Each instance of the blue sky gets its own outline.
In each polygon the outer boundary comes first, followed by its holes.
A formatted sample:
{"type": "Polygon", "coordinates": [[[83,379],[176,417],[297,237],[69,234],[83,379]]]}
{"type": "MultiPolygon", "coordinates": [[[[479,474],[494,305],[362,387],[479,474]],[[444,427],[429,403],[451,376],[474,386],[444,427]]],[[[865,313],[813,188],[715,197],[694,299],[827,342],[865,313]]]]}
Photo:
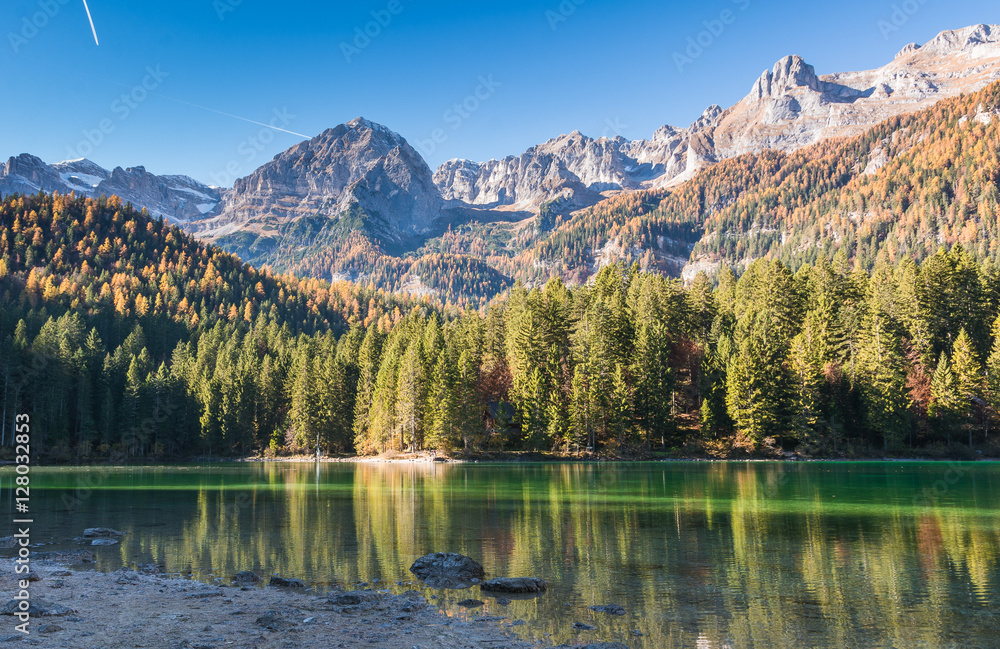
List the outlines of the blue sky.
{"type": "Polygon", "coordinates": [[[50,163],[83,154],[105,167],[144,165],[153,173],[185,173],[210,184],[229,184],[302,139],[361,115],[401,133],[422,152],[432,168],[452,157],[483,159],[518,153],[532,145],[575,129],[592,136],[621,134],[629,138],[649,137],[661,124],[688,125],[710,104],[731,105],[747,93],[758,75],[785,54],[801,54],[820,74],[882,66],[907,42],[925,42],[943,29],[1000,21],[996,0],[842,0],[835,2],[716,0],[695,3],[591,0],[482,0],[465,2],[410,0],[357,0],[341,2],[242,0],[88,0],[101,44],[95,45],[82,0],[4,0],[0,13],[5,33],[0,49],[0,91],[5,99],[0,130],[0,158],[29,151],[50,163]],[[274,131],[244,120],[275,125],[293,133],[274,131]]]}

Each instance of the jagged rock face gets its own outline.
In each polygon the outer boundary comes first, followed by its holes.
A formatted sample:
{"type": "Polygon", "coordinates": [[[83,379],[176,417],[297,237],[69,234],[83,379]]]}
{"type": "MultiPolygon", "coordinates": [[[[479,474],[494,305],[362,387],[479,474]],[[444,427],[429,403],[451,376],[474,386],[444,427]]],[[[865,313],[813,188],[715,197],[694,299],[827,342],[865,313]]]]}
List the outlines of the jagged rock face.
{"type": "Polygon", "coordinates": [[[791,151],[828,138],[853,136],[890,117],[919,110],[939,100],[981,88],[1000,77],[1000,26],[980,25],[942,33],[925,46],[907,45],[892,63],[875,70],[819,76],[800,56],[785,56],[756,80],[746,98],[727,110],[713,105],[686,130],[664,125],[648,140],[626,141],[621,138],[592,140],[576,133],[533,147],[521,156],[479,163],[463,160],[451,160],[440,167],[433,177],[445,198],[478,205],[513,205],[528,209],[561,196],[574,196],[582,204],[608,189],[661,188],[680,183],[718,160],[768,149],[791,151]]]}
{"type": "Polygon", "coordinates": [[[962,29],[943,32],[925,46],[907,45],[889,65],[874,70],[817,76],[812,67],[796,56],[784,58],[758,79],[747,96],[723,115],[713,133],[717,157],[726,158],[745,153],[756,153],[768,148],[791,151],[825,139],[853,136],[886,119],[925,108],[940,100],[979,89],[1000,78],[1000,27],[978,25],[962,29]]]}
{"type": "Polygon", "coordinates": [[[86,159],[75,160],[56,163],[51,166],[63,182],[79,195],[99,195],[94,193],[98,185],[110,177],[109,171],[86,159]]]}
{"type": "Polygon", "coordinates": [[[712,105],[693,123],[687,129],[679,129],[669,126],[663,126],[655,132],[652,139],[632,141],[625,144],[624,149],[642,167],[636,177],[644,188],[658,188],[688,179],[703,168],[717,161],[712,131],[725,112],[717,105],[712,105]]]}
{"type": "Polygon", "coordinates": [[[282,153],[247,177],[237,180],[220,216],[204,226],[217,231],[232,231],[233,227],[268,217],[288,220],[303,216],[324,215],[336,217],[356,204],[371,217],[378,220],[388,234],[412,235],[426,232],[442,214],[443,202],[432,180],[431,171],[417,152],[399,135],[380,125],[358,118],[348,123],[326,131],[311,140],[299,144],[282,153]]]}
{"type": "Polygon", "coordinates": [[[116,195],[135,205],[144,207],[155,216],[161,214],[175,222],[186,223],[200,220],[213,211],[222,199],[220,191],[214,188],[210,188],[186,176],[158,176],[148,173],[143,166],[125,169],[118,167],[111,172],[110,177],[102,181],[94,191],[95,195],[116,195]]]}
{"type": "Polygon", "coordinates": [[[520,156],[509,156],[501,160],[491,160],[481,164],[466,160],[453,160],[445,163],[435,172],[434,181],[446,200],[487,207],[512,206],[516,209],[537,208],[541,203],[560,198],[570,205],[579,205],[591,202],[604,190],[636,188],[640,185],[630,174],[637,164],[622,152],[622,148],[626,141],[621,137],[592,139],[576,131],[531,148],[520,156]]]}
{"type": "Polygon", "coordinates": [[[93,197],[116,195],[137,208],[145,208],[154,216],[162,216],[172,222],[183,224],[203,218],[212,212],[222,199],[220,190],[206,186],[186,176],[157,176],[140,167],[125,169],[117,168],[111,173],[87,159],[67,161],[49,165],[35,156],[23,154],[9,159],[0,171],[0,193],[35,193],[41,190],[66,194],[74,192],[78,195],[93,197]]]}
{"type": "Polygon", "coordinates": [[[68,193],[73,190],[63,181],[58,172],[37,157],[29,154],[22,154],[8,159],[0,172],[0,193],[4,194],[17,193],[33,194],[41,190],[68,193]]]}
{"type": "Polygon", "coordinates": [[[934,39],[922,47],[913,43],[905,48],[899,55],[913,54],[916,50],[921,50],[926,54],[942,56],[958,53],[963,53],[974,58],[986,58],[1000,55],[1000,26],[980,24],[974,26],[942,32],[934,39]]]}
{"type": "Polygon", "coordinates": [[[822,92],[819,80],[813,67],[804,62],[800,56],[788,56],[777,62],[771,71],[765,71],[755,84],[751,92],[750,96],[757,100],[785,95],[790,90],[802,87],[811,89],[816,92],[822,92]]]}
{"type": "Polygon", "coordinates": [[[480,163],[464,160],[453,160],[445,163],[435,172],[434,180],[446,200],[487,207],[511,206],[515,209],[534,209],[547,202],[560,199],[564,208],[572,209],[591,204],[601,198],[602,192],[639,189],[660,178],[674,178],[691,169],[698,169],[715,159],[709,138],[697,135],[713,125],[723,112],[718,106],[711,106],[688,130],[665,126],[657,131],[651,140],[630,141],[621,137],[592,139],[576,131],[528,149],[524,154],[480,163]]]}

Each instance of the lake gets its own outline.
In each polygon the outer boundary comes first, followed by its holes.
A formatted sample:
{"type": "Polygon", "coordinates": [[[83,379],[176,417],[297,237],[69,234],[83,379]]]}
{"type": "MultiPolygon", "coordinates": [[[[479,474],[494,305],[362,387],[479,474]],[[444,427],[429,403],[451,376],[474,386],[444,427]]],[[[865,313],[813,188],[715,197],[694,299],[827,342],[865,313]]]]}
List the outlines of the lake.
{"type": "MultiPolygon", "coordinates": [[[[478,591],[424,591],[451,616],[504,615],[527,623],[514,628],[524,636],[569,643],[615,639],[637,647],[759,648],[782,647],[998,647],[1000,619],[995,613],[1000,587],[1000,463],[884,463],[653,462],[592,464],[257,464],[112,468],[36,468],[32,472],[33,539],[63,547],[86,527],[107,526],[128,532],[121,545],[94,549],[99,571],[148,562],[208,583],[246,569],[301,578],[319,588],[380,580],[375,586],[404,591],[413,559],[432,551],[457,551],[481,561],[489,576],[537,576],[550,582],[546,595],[501,606],[478,591]],[[611,603],[626,607],[625,617],[594,612],[588,606],[611,603]],[[486,607],[467,611],[454,603],[470,596],[485,600],[486,607]],[[598,627],[591,631],[573,630],[575,621],[598,627]]],[[[13,512],[13,471],[0,471],[0,500],[13,512]]]]}

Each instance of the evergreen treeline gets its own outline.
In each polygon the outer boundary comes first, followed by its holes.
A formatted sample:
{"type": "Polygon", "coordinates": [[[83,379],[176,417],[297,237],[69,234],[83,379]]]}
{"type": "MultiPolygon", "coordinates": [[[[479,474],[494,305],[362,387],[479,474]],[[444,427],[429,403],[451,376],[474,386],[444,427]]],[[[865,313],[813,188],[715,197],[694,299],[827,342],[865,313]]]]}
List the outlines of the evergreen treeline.
{"type": "Polygon", "coordinates": [[[14,413],[32,413],[35,449],[55,457],[228,455],[280,448],[368,453],[407,449],[595,451],[628,454],[662,448],[715,449],[781,446],[818,454],[987,443],[1000,399],[1000,272],[991,264],[978,264],[961,244],[919,263],[906,258],[894,265],[883,252],[870,273],[841,255],[792,271],[779,261],[757,260],[739,277],[724,269],[715,288],[703,274],[690,284],[616,265],[606,266],[586,285],[568,289],[558,278],[530,290],[518,284],[480,311],[448,312],[424,302],[402,302],[377,292],[262,272],[111,199],[98,201],[41,195],[0,201],[0,380],[3,392],[2,441],[9,446],[14,413]]]}

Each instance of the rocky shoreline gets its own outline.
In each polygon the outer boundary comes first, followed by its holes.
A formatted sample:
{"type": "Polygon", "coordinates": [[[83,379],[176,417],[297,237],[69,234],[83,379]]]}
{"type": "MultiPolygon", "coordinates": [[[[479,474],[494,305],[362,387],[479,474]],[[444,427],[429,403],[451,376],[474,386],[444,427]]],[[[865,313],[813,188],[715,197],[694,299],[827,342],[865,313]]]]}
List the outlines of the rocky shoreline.
{"type": "MultiPolygon", "coordinates": [[[[1,610],[0,643],[22,644],[57,649],[102,649],[141,647],[161,649],[284,649],[288,648],[317,649],[383,646],[398,649],[458,649],[487,647],[521,649],[551,646],[518,638],[513,630],[520,622],[486,612],[452,617],[443,613],[416,590],[395,594],[382,590],[331,591],[320,593],[304,588],[293,578],[285,578],[286,586],[255,584],[248,574],[226,585],[211,585],[161,573],[157,566],[147,565],[105,573],[71,569],[71,564],[87,559],[88,551],[39,555],[31,563],[36,580],[30,583],[31,618],[28,635],[15,631],[17,602],[12,598],[1,610]]],[[[19,588],[13,560],[0,561],[0,583],[10,598],[19,588]]],[[[625,643],[593,643],[583,646],[592,649],[625,649],[625,643]]]]}
{"type": "MultiPolygon", "coordinates": [[[[323,456],[319,463],[378,464],[460,464],[493,463],[513,464],[524,463],[564,463],[601,464],[638,461],[668,463],[692,462],[697,463],[746,462],[801,463],[847,462],[934,462],[943,463],[972,461],[989,462],[1000,461],[1000,456],[979,454],[972,457],[868,456],[815,457],[789,453],[778,454],[770,456],[720,457],[690,456],[648,459],[620,457],[568,457],[558,456],[513,454],[465,457],[450,457],[423,452],[385,456],[323,456]]],[[[233,458],[202,457],[192,460],[197,463],[317,463],[317,458],[312,455],[273,456],[252,456],[233,458]]]]}

